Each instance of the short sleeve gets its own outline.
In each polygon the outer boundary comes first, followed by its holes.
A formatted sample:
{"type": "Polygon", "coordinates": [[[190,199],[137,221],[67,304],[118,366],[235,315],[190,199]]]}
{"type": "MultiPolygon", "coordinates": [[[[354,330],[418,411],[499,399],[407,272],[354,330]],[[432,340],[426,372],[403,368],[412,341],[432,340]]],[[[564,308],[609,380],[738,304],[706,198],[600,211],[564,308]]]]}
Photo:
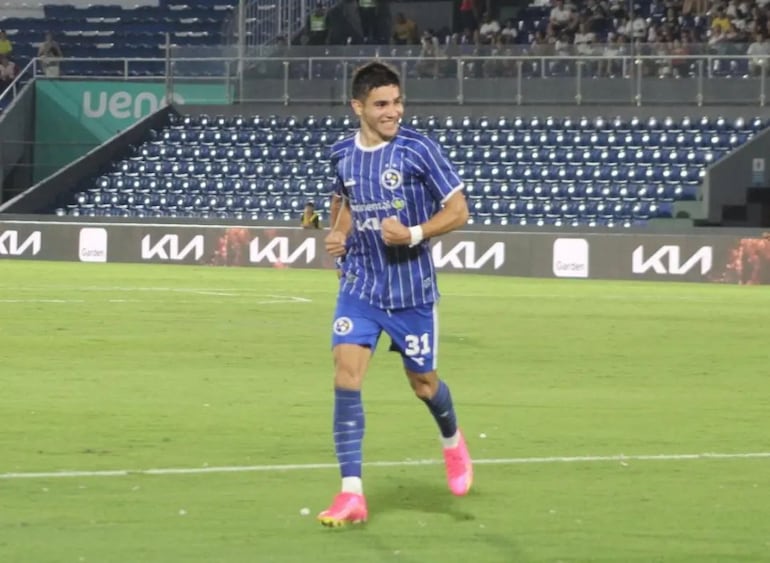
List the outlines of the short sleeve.
{"type": "Polygon", "coordinates": [[[463,188],[463,183],[452,164],[444,154],[440,146],[434,141],[426,137],[416,144],[417,163],[423,176],[423,180],[431,195],[436,201],[444,203],[453,193],[463,188]]]}

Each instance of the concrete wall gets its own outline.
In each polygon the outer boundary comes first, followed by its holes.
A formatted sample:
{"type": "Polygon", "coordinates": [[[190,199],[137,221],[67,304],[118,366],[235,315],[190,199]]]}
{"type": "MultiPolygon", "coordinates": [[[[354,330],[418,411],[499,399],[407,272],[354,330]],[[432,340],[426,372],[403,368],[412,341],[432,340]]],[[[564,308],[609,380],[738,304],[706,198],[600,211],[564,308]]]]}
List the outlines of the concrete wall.
{"type": "Polygon", "coordinates": [[[24,174],[15,174],[10,176],[17,165],[30,167],[31,163],[31,157],[34,140],[34,87],[32,83],[28,83],[15,98],[11,104],[0,116],[0,204],[3,200],[3,194],[9,191],[16,191],[29,185],[20,185],[24,179],[24,174]]]}
{"type": "Polygon", "coordinates": [[[751,141],[723,159],[711,166],[708,172],[706,181],[702,187],[704,208],[707,213],[707,220],[711,223],[719,225],[722,221],[722,213],[724,205],[746,205],[747,188],[751,186],[770,189],[770,182],[768,178],[770,167],[770,129],[764,131],[751,141]],[[761,172],[755,172],[755,160],[759,160],[761,164],[761,172]]]}
{"type": "MultiPolygon", "coordinates": [[[[696,79],[667,79],[647,78],[640,82],[633,79],[611,78],[588,78],[580,80],[576,77],[555,78],[489,79],[469,78],[467,73],[462,81],[455,78],[407,78],[402,81],[406,98],[411,103],[493,104],[575,106],[606,105],[649,106],[688,105],[697,110],[699,106],[726,105],[740,105],[759,109],[761,105],[761,81],[752,78],[742,79],[714,78],[701,83],[696,79]]],[[[282,62],[270,61],[275,71],[261,78],[244,81],[242,100],[246,102],[287,102],[294,105],[309,103],[341,103],[349,96],[350,82],[339,72],[340,76],[314,80],[284,79],[282,62]]],[[[364,61],[350,59],[348,63],[351,69],[364,61]]],[[[406,67],[397,63],[397,67],[405,74],[406,67]]]]}

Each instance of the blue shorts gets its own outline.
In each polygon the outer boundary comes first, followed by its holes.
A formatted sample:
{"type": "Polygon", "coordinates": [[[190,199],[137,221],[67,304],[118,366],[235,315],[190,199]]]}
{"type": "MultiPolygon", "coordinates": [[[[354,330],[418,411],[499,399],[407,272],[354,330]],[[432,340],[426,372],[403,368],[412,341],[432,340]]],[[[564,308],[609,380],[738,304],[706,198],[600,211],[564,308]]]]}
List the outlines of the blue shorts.
{"type": "Polygon", "coordinates": [[[373,306],[361,299],[342,293],[338,298],[333,324],[332,347],[341,344],[355,344],[368,347],[374,352],[382,331],[386,332],[392,339],[390,350],[399,352],[402,356],[405,368],[416,373],[426,373],[437,369],[438,331],[437,304],[430,304],[409,308],[386,311],[373,306]]]}

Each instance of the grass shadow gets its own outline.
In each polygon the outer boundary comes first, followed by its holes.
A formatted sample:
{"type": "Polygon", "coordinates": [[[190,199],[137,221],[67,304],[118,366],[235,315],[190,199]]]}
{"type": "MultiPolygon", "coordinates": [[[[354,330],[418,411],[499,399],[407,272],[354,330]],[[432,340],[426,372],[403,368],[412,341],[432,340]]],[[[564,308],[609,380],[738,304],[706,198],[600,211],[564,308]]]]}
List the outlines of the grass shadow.
{"type": "MultiPolygon", "coordinates": [[[[371,522],[378,514],[396,510],[404,510],[448,515],[457,521],[472,521],[476,519],[472,513],[460,506],[463,499],[453,496],[444,485],[400,476],[393,476],[385,482],[368,490],[367,495],[371,522]]],[[[472,490],[469,496],[476,496],[477,492],[472,490]]]]}

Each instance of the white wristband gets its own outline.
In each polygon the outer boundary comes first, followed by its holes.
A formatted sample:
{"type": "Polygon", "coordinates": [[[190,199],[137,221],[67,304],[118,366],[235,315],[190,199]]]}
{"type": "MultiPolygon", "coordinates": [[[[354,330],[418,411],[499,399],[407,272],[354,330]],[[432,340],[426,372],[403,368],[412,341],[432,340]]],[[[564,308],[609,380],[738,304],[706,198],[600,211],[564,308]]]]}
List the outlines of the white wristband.
{"type": "Polygon", "coordinates": [[[409,227],[410,236],[411,238],[410,247],[413,247],[419,244],[423,239],[423,228],[419,225],[409,227]]]}

